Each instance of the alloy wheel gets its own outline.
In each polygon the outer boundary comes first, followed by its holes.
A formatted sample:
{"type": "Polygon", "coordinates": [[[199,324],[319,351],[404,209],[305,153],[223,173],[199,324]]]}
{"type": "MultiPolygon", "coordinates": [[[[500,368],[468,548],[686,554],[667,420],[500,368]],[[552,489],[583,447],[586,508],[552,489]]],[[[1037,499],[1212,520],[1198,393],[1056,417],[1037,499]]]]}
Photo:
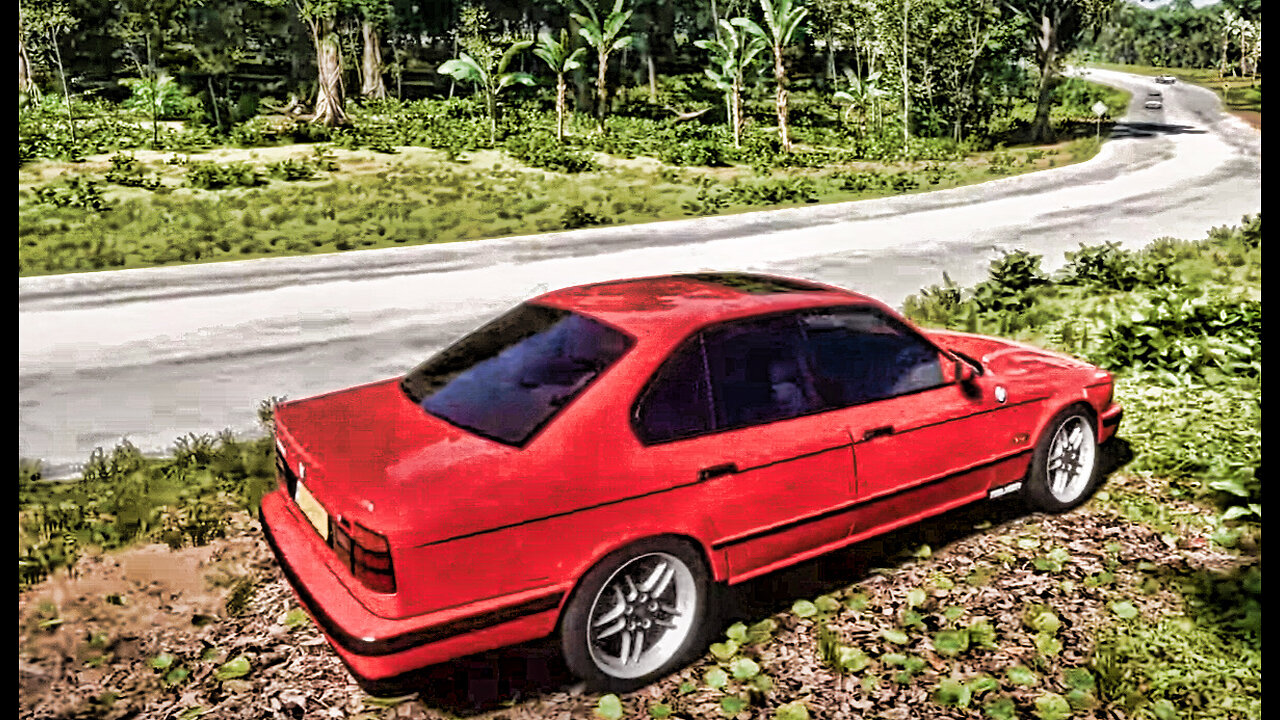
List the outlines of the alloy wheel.
{"type": "Polygon", "coordinates": [[[1049,448],[1046,471],[1049,491],[1060,502],[1071,503],[1078,499],[1090,483],[1095,470],[1097,449],[1092,428],[1084,417],[1076,414],[1063,422],[1056,430],[1049,448]]]}
{"type": "Polygon", "coordinates": [[[698,592],[692,571],[680,558],[666,552],[653,552],[636,557],[625,563],[610,575],[594,598],[588,618],[588,648],[593,662],[602,672],[619,679],[635,678],[651,673],[666,663],[679,652],[694,623],[698,592]]]}

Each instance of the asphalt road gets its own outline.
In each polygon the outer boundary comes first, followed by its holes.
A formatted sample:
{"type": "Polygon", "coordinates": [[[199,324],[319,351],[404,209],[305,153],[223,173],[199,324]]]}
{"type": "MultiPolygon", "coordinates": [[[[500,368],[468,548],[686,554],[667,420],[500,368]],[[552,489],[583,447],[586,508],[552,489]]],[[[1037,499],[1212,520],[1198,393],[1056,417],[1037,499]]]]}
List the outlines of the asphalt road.
{"type": "Polygon", "coordinates": [[[401,374],[447,343],[513,304],[542,291],[584,282],[701,269],[767,271],[828,282],[862,291],[898,307],[907,295],[940,280],[944,270],[961,285],[977,282],[1000,251],[1021,248],[1044,255],[1046,270],[1064,264],[1063,253],[1084,244],[1117,241],[1133,249],[1163,235],[1198,240],[1213,226],[1232,224],[1261,209],[1261,134],[1222,113],[1213,92],[1182,84],[1157,86],[1148,78],[1094,70],[1091,78],[1130,88],[1135,95],[1129,113],[1097,158],[1087,163],[947,191],[869,201],[516,238],[305,257],[19,279],[19,457],[42,459],[50,476],[69,472],[93,451],[127,438],[149,454],[162,452],[187,433],[255,432],[257,404],[270,396],[298,398],[401,374]],[[1163,91],[1164,109],[1147,111],[1142,105],[1150,89],[1163,91]]]}

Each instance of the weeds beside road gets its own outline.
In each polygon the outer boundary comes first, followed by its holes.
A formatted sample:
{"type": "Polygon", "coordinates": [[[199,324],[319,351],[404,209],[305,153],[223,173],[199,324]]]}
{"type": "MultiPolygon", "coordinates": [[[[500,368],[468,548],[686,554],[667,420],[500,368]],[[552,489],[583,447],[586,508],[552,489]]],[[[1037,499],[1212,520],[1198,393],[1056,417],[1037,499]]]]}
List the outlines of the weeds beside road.
{"type": "Polygon", "coordinates": [[[31,106],[19,110],[19,276],[182,264],[413,245],[740,212],[755,209],[860,199],[947,188],[1083,161],[1098,152],[1092,104],[1101,100],[1117,115],[1128,105],[1128,94],[1070,78],[1059,88],[1055,119],[1062,143],[1030,147],[1017,140],[1029,118],[1026,101],[1016,98],[971,141],[897,135],[844,121],[838,106],[820,93],[804,91],[794,152],[782,152],[769,128],[751,126],[739,148],[718,124],[654,117],[653,105],[636,101],[627,113],[611,116],[606,134],[574,126],[564,145],[542,129],[550,118],[536,106],[513,108],[501,142],[490,141],[487,118],[473,99],[384,101],[352,109],[350,127],[326,129],[286,116],[256,116],[217,138],[199,124],[166,130],[155,148],[148,128],[119,108],[86,102],[76,107],[83,120],[75,141],[65,135],[56,107],[31,106]]]}

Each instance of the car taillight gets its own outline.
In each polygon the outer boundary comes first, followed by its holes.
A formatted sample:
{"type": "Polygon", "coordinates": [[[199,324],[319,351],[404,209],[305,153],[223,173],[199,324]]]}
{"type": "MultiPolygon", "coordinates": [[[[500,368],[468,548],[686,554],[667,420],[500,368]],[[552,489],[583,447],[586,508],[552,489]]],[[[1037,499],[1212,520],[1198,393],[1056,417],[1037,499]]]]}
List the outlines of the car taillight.
{"type": "Polygon", "coordinates": [[[372,591],[383,593],[394,593],[396,589],[393,565],[388,541],[385,537],[353,522],[330,520],[330,538],[332,546],[341,560],[350,570],[353,576],[372,591]]]}

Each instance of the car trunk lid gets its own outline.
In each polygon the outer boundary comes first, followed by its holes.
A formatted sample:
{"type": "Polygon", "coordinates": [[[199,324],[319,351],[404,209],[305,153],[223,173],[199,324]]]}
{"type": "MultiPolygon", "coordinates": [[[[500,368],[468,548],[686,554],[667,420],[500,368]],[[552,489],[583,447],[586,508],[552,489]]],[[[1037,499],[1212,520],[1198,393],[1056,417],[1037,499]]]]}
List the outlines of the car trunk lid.
{"type": "Polygon", "coordinates": [[[304,488],[301,492],[290,486],[295,500],[324,536],[320,511],[345,522],[352,522],[392,538],[421,525],[422,499],[433,486],[438,486],[452,466],[463,460],[515,451],[475,435],[425,412],[402,392],[397,378],[279,405],[276,410],[278,451],[283,451],[285,463],[304,488]],[[321,508],[310,506],[308,494],[321,508]]]}

